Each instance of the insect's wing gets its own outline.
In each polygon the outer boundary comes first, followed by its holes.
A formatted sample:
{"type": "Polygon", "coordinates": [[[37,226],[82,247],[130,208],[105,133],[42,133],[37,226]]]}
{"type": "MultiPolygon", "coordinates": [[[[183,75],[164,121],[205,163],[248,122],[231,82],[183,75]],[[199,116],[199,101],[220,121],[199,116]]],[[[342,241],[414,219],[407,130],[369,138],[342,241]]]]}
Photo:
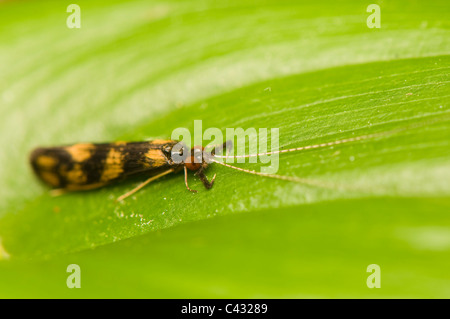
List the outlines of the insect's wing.
{"type": "Polygon", "coordinates": [[[142,172],[151,172],[169,166],[169,158],[164,150],[175,141],[151,141],[149,142],[142,142],[98,144],[76,144],[68,146],[35,149],[30,156],[30,161],[36,175],[46,183],[53,187],[69,190],[81,190],[97,188],[116,180],[142,172]]]}

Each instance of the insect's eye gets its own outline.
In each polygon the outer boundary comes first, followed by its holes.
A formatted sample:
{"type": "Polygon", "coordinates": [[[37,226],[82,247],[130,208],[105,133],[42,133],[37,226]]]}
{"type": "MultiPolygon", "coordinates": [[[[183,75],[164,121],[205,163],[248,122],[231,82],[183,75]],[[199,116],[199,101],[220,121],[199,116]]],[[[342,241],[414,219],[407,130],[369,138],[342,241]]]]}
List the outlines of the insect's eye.
{"type": "Polygon", "coordinates": [[[188,149],[184,150],[186,146],[180,143],[178,143],[178,144],[172,147],[171,150],[171,158],[174,163],[184,163],[186,159],[186,157],[189,153],[189,151],[188,149]]]}
{"type": "Polygon", "coordinates": [[[183,157],[184,152],[183,154],[183,149],[182,149],[178,151],[174,151],[173,154],[181,157],[182,155],[183,157]]]}

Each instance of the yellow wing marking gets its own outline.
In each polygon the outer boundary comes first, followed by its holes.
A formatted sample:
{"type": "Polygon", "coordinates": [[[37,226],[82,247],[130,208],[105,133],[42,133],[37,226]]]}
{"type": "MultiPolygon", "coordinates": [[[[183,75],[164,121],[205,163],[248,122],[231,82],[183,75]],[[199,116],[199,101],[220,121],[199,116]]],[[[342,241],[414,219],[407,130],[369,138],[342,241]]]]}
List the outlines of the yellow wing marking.
{"type": "Polygon", "coordinates": [[[101,183],[102,182],[106,182],[118,177],[123,173],[123,165],[124,161],[123,160],[124,154],[120,151],[114,148],[111,148],[106,158],[105,162],[104,169],[100,178],[101,183]]]}
{"type": "Polygon", "coordinates": [[[38,166],[43,168],[46,169],[50,169],[54,167],[58,164],[58,159],[55,158],[51,156],[43,155],[41,155],[37,157],[36,162],[38,166]]]}
{"type": "Polygon", "coordinates": [[[68,146],[64,148],[70,155],[75,162],[82,162],[87,159],[91,156],[91,151],[96,147],[92,144],[88,143],[86,144],[75,144],[71,146],[68,146]]]}
{"type": "Polygon", "coordinates": [[[85,184],[87,180],[87,176],[86,175],[83,171],[81,165],[77,163],[78,164],[74,164],[73,168],[65,173],[67,181],[71,184],[85,184]]]}
{"type": "Polygon", "coordinates": [[[152,160],[152,166],[159,167],[164,165],[167,163],[167,159],[163,152],[159,149],[151,149],[144,155],[148,158],[152,160]]]}
{"type": "Polygon", "coordinates": [[[47,171],[41,171],[38,173],[42,179],[43,180],[47,183],[55,187],[59,185],[60,183],[60,181],[58,175],[55,173],[47,171]]]}
{"type": "Polygon", "coordinates": [[[156,139],[154,140],[149,141],[150,144],[161,145],[169,143],[173,143],[175,141],[171,140],[156,139]]]}

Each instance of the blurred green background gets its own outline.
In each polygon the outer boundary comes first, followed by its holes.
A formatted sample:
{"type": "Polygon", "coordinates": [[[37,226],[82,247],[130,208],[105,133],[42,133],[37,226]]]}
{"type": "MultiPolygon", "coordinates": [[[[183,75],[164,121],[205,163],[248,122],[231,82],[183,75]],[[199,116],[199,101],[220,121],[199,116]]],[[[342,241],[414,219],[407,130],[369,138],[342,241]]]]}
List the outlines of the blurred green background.
{"type": "MultiPolygon", "coordinates": [[[[0,1],[0,184],[0,298],[450,298],[450,115],[449,108],[450,32],[449,1],[211,1],[167,1],[76,1],[81,9],[81,29],[70,29],[66,26],[68,1],[0,1]],[[198,194],[187,192],[182,175],[167,176],[151,184],[119,205],[113,200],[135,186],[143,179],[132,180],[93,191],[53,197],[33,176],[27,160],[32,148],[72,143],[169,138],[173,129],[181,127],[193,128],[194,120],[203,120],[203,128],[280,128],[280,147],[287,148],[315,144],[407,127],[411,128],[378,138],[281,156],[279,174],[307,178],[336,186],[325,188],[259,177],[212,165],[206,175],[218,174],[215,186],[208,192],[193,175],[188,180],[198,194]],[[68,289],[66,284],[68,264],[78,264],[81,269],[81,289],[68,289]],[[367,8],[372,2],[381,5],[381,28],[367,28],[367,8]],[[366,282],[370,263],[381,267],[381,289],[368,289],[366,282]]],[[[258,169],[259,164],[235,164],[248,169],[258,169]]]]}

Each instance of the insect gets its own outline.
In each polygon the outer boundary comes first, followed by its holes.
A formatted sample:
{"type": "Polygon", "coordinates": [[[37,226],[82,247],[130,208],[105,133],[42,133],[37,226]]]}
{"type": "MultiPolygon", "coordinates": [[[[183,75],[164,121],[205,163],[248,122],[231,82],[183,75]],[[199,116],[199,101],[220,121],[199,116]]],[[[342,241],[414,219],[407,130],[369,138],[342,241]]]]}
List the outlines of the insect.
{"type": "Polygon", "coordinates": [[[133,194],[151,182],[170,173],[175,173],[184,170],[186,188],[192,192],[197,192],[188,186],[188,171],[194,171],[195,175],[199,177],[206,189],[211,189],[214,183],[216,175],[209,181],[205,174],[205,170],[212,162],[243,172],[266,177],[324,187],[330,187],[326,183],[297,177],[263,173],[237,167],[224,163],[222,159],[231,158],[254,157],[273,154],[304,151],[374,138],[393,134],[410,128],[425,125],[421,123],[397,129],[318,144],[279,150],[256,154],[238,155],[216,155],[216,149],[232,148],[231,141],[213,147],[211,151],[207,151],[201,146],[195,146],[190,150],[177,140],[156,140],[144,142],[122,142],[98,144],[84,143],[55,147],[37,148],[31,153],[30,158],[31,165],[36,175],[44,182],[62,192],[95,189],[126,178],[131,176],[142,175],[150,176],[149,178],[133,189],[119,197],[118,202],[133,194]]]}
{"type": "Polygon", "coordinates": [[[36,148],[30,155],[30,163],[35,173],[42,181],[61,192],[70,191],[91,190],[133,176],[146,174],[149,178],[134,189],[116,199],[122,200],[131,195],[149,183],[170,173],[175,173],[184,169],[186,188],[192,192],[198,192],[188,187],[188,170],[195,172],[207,189],[212,188],[216,175],[209,181],[204,172],[210,162],[210,157],[215,153],[215,148],[209,153],[203,152],[204,148],[200,146],[193,147],[190,151],[176,140],[155,140],[146,142],[123,142],[96,144],[82,143],[57,147],[36,148]],[[174,160],[174,155],[178,156],[178,160],[174,160]],[[175,150],[176,145],[182,145],[175,150]]]}

